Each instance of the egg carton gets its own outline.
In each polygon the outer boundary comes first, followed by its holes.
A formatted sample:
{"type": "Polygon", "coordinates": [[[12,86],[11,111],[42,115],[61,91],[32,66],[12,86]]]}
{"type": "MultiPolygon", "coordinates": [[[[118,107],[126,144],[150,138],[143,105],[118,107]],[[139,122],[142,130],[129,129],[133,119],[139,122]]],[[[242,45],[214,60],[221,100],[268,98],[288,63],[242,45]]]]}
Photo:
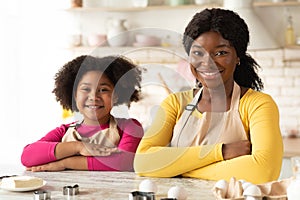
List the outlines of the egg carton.
{"type": "Polygon", "coordinates": [[[218,181],[212,190],[217,200],[246,200],[249,195],[251,199],[260,200],[287,200],[286,190],[290,183],[292,179],[290,178],[277,181],[274,181],[256,185],[240,180],[236,180],[234,177],[230,179],[229,183],[223,180],[218,181]],[[249,186],[242,186],[248,183],[252,186],[252,192],[249,186]]]}

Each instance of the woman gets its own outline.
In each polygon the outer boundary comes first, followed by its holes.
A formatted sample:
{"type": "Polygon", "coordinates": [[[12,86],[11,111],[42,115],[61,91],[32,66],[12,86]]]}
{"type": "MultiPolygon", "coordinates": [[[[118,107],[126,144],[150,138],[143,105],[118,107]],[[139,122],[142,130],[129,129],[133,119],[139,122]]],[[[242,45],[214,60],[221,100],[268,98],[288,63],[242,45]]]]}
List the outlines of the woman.
{"type": "Polygon", "coordinates": [[[216,8],[204,10],[196,14],[186,27],[183,39],[185,49],[189,57],[190,69],[195,77],[198,88],[191,90],[172,94],[163,101],[154,121],[151,127],[144,136],[138,148],[134,165],[136,173],[142,176],[165,177],[172,177],[180,175],[184,177],[192,177],[211,180],[228,179],[234,177],[256,183],[261,183],[276,180],[280,173],[283,151],[282,139],[279,124],[279,112],[276,104],[270,96],[261,92],[263,84],[256,71],[259,66],[253,58],[246,53],[249,40],[249,32],[246,23],[233,11],[216,8]]]}

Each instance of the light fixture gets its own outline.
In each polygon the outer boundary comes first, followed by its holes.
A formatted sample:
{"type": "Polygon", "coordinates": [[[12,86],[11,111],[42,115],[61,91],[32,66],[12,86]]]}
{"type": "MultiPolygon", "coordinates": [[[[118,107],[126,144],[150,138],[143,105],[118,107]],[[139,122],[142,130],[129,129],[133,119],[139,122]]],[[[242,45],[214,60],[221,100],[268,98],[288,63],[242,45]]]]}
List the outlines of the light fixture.
{"type": "Polygon", "coordinates": [[[250,34],[250,43],[248,49],[251,50],[255,50],[272,49],[279,48],[279,45],[265,27],[262,23],[258,16],[255,13],[253,7],[253,0],[223,0],[223,7],[226,9],[232,10],[240,15],[240,17],[244,19],[248,26],[248,27],[250,34]]]}

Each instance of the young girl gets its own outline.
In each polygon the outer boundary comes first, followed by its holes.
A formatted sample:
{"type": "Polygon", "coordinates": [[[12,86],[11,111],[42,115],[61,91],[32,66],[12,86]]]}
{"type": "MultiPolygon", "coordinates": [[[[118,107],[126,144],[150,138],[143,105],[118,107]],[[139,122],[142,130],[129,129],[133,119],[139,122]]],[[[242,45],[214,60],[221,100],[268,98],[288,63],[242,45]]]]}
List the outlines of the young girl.
{"type": "Polygon", "coordinates": [[[51,131],[39,140],[24,147],[21,159],[22,164],[32,171],[58,171],[67,169],[82,170],[125,171],[133,171],[133,160],[135,153],[137,147],[143,134],[143,129],[141,125],[137,120],[133,119],[114,118],[110,113],[112,107],[116,105],[125,104],[129,107],[131,102],[140,100],[140,92],[141,72],[139,68],[126,58],[119,56],[109,56],[101,58],[84,55],[78,57],[64,65],[60,71],[55,75],[55,87],[53,92],[56,96],[56,100],[65,108],[82,114],[84,120],[68,124],[64,124],[51,131]]]}

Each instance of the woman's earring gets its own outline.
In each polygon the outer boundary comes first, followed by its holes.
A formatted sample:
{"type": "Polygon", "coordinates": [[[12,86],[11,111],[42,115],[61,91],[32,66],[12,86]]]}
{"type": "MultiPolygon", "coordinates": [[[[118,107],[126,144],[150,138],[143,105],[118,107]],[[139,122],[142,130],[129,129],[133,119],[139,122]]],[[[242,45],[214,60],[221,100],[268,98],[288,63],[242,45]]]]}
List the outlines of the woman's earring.
{"type": "Polygon", "coordinates": [[[200,82],[196,80],[196,82],[194,88],[195,89],[200,89],[201,87],[201,83],[200,82]]]}
{"type": "Polygon", "coordinates": [[[240,59],[238,59],[237,67],[238,66],[240,66],[240,59]]]}

